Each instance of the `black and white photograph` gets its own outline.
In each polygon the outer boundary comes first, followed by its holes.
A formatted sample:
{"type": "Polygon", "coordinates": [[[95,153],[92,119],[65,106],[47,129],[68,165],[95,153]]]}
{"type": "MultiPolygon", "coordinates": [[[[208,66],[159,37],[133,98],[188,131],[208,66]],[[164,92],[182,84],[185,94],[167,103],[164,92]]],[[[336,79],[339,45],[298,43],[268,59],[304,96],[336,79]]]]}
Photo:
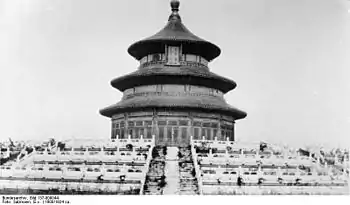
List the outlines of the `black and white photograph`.
{"type": "Polygon", "coordinates": [[[0,194],[2,203],[46,203],[67,204],[72,203],[63,196],[97,195],[102,198],[106,195],[219,195],[224,196],[247,195],[252,197],[259,195],[316,195],[349,196],[350,100],[350,0],[64,0],[0,0],[0,194]]]}

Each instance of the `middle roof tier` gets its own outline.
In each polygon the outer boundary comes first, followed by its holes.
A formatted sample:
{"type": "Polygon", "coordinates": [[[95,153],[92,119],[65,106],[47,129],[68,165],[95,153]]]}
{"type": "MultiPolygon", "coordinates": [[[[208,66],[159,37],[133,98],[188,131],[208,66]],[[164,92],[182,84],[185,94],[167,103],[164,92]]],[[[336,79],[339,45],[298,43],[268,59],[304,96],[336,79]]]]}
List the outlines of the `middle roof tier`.
{"type": "Polygon", "coordinates": [[[211,72],[209,70],[207,67],[202,67],[186,65],[173,66],[158,64],[146,66],[148,68],[143,68],[129,74],[116,78],[111,81],[111,85],[115,88],[123,92],[124,90],[138,86],[146,85],[169,84],[184,84],[202,86],[210,88],[218,89],[224,93],[228,92],[236,87],[236,83],[234,81],[211,72]]]}

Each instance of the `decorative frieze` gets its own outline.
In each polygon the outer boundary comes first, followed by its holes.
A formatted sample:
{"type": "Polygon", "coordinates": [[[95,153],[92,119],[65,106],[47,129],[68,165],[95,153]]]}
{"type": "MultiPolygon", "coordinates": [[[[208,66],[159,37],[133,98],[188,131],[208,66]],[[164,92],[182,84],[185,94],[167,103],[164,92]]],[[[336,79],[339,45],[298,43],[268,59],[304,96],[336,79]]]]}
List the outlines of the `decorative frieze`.
{"type": "Polygon", "coordinates": [[[123,100],[133,98],[131,97],[140,96],[193,96],[205,96],[218,97],[222,99],[223,101],[223,93],[220,91],[216,89],[198,86],[190,85],[168,85],[167,84],[163,85],[141,86],[137,87],[128,89],[124,91],[123,100]]]}

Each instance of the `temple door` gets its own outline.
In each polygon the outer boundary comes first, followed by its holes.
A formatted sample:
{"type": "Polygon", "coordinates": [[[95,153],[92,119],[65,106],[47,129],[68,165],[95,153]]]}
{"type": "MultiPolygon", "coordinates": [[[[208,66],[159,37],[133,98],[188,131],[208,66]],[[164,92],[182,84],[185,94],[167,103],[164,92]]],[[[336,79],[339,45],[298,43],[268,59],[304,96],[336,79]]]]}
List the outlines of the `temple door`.
{"type": "Polygon", "coordinates": [[[172,141],[173,143],[173,138],[172,134],[173,136],[173,131],[171,126],[167,126],[166,131],[167,129],[167,133],[166,140],[164,140],[165,144],[167,145],[171,145],[172,141]]]}
{"type": "Polygon", "coordinates": [[[173,144],[178,145],[180,143],[179,134],[179,128],[177,127],[173,127],[173,144]]]}

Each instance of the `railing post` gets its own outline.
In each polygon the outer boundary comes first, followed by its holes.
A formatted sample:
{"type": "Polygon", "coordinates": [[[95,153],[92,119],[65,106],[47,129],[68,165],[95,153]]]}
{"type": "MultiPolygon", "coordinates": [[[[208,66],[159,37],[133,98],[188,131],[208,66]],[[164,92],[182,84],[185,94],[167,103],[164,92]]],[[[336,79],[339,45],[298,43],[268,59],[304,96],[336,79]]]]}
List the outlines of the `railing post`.
{"type": "Polygon", "coordinates": [[[104,146],[102,145],[100,153],[103,157],[104,154],[104,146]]]}
{"type": "Polygon", "coordinates": [[[119,135],[116,135],[116,144],[119,145],[119,135]]]}
{"type": "Polygon", "coordinates": [[[116,151],[116,156],[119,157],[120,157],[120,153],[119,146],[115,147],[117,148],[116,151]]]}

